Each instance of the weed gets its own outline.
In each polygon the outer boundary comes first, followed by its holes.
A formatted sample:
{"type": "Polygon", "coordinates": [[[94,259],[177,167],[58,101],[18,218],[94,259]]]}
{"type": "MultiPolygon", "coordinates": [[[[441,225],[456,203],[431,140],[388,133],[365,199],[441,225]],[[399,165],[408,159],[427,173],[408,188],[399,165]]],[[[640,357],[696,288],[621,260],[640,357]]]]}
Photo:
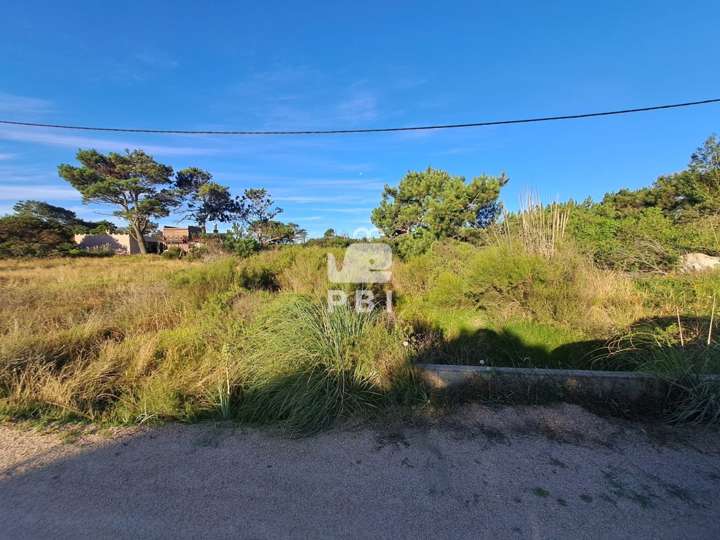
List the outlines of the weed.
{"type": "Polygon", "coordinates": [[[331,313],[322,305],[299,296],[281,296],[263,313],[249,330],[247,343],[244,351],[242,395],[239,411],[240,418],[254,422],[281,422],[294,431],[308,432],[322,428],[340,417],[361,413],[375,408],[394,394],[412,385],[411,372],[401,348],[396,345],[387,350],[376,345],[397,343],[390,323],[381,316],[356,312],[347,308],[334,309],[331,313]]]}

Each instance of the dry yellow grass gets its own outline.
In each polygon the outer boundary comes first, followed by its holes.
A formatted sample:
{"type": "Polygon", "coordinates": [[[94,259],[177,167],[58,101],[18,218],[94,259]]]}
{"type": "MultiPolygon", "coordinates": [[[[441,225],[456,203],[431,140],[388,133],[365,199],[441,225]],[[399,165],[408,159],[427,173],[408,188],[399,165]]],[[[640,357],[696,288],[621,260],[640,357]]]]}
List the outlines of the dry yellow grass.
{"type": "Polygon", "coordinates": [[[193,301],[192,294],[173,286],[170,278],[179,271],[203,267],[204,263],[190,263],[153,257],[116,257],[108,259],[60,259],[29,261],[0,261],[0,386],[6,396],[5,406],[31,415],[42,413],[48,405],[59,413],[98,418],[104,414],[109,404],[113,403],[120,420],[129,421],[152,417],[183,415],[179,395],[204,399],[202,381],[213,374],[208,361],[220,339],[209,339],[203,334],[209,323],[193,301]]]}
{"type": "MultiPolygon", "coordinates": [[[[328,288],[324,248],[294,246],[258,255],[243,261],[228,259],[192,262],[151,256],[17,261],[0,260],[0,416],[51,418],[81,417],[100,421],[141,422],[157,419],[191,419],[207,415],[248,414],[277,419],[264,413],[271,403],[326,403],[330,410],[345,399],[322,401],[347,381],[336,377],[313,379],[317,385],[309,387],[307,376],[323,370],[334,373],[325,356],[323,332],[308,332],[308,321],[329,329],[339,359],[348,358],[371,374],[362,379],[373,395],[393,392],[406,370],[407,362],[426,353],[425,347],[438,347],[452,361],[474,362],[487,348],[487,358],[513,363],[516,355],[547,351],[533,357],[539,366],[566,362],[576,368],[579,357],[573,348],[566,357],[550,356],[556,348],[614,337],[640,319],[698,312],[718,287],[719,276],[637,278],[596,268],[569,246],[558,244],[552,258],[509,245],[478,247],[453,241],[435,245],[429,253],[392,266],[396,316],[383,323],[366,324],[359,339],[344,335],[358,323],[352,313],[333,327],[316,314],[328,288]],[[268,309],[268,303],[290,316],[263,334],[258,330],[256,314],[268,309]],[[296,374],[274,368],[280,351],[288,360],[305,351],[307,360],[296,374]],[[265,387],[247,376],[254,365],[263,374],[265,387]],[[306,299],[305,310],[289,310],[298,295],[306,299]],[[680,306],[667,304],[666,298],[677,298],[680,306]]],[[[321,422],[323,413],[311,420],[321,422]]]]}
{"type": "MultiPolygon", "coordinates": [[[[324,253],[319,250],[292,250],[269,252],[240,263],[231,258],[191,263],[154,257],[119,257],[100,259],[66,259],[31,261],[0,261],[0,412],[8,416],[65,419],[70,417],[127,423],[166,419],[189,420],[206,415],[228,416],[247,373],[246,356],[255,367],[276,362],[270,340],[247,340],[253,317],[272,300],[294,302],[294,292],[318,299],[325,279],[324,253]]],[[[390,379],[388,355],[401,343],[379,324],[368,326],[368,332],[378,330],[375,341],[393,339],[392,346],[377,352],[378,371],[390,379]]],[[[304,331],[301,320],[285,320],[288,334],[304,331]]],[[[292,390],[298,397],[309,391],[303,383],[292,390]]],[[[258,405],[264,411],[265,390],[260,390],[258,405]]],[[[293,345],[286,354],[297,355],[299,349],[293,345]]],[[[272,368],[268,370],[269,377],[279,376],[272,368]]],[[[384,379],[373,383],[383,388],[384,379]]],[[[374,352],[368,363],[376,363],[374,352]]]]}

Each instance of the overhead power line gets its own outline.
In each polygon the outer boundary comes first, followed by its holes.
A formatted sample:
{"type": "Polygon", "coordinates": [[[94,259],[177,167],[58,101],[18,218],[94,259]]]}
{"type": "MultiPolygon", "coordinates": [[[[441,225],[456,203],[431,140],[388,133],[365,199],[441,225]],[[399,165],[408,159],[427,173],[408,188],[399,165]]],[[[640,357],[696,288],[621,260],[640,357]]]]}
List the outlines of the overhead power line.
{"type": "Polygon", "coordinates": [[[599,117],[619,115],[696,106],[720,102],[720,98],[712,99],[617,110],[567,115],[563,115],[465,123],[376,128],[309,130],[273,130],[269,131],[235,130],[230,131],[216,130],[193,130],[103,127],[39,123],[4,120],[0,120],[0,124],[29,127],[108,132],[161,134],[244,136],[281,135],[320,135],[374,133],[450,129],[480,127],[503,125],[534,123],[599,117]]]}

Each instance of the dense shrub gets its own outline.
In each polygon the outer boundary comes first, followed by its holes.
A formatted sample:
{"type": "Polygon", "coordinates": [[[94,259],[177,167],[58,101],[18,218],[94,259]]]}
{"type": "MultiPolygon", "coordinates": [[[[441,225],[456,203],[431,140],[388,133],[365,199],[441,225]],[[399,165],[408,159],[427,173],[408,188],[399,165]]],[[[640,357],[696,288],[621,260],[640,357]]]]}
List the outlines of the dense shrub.
{"type": "Polygon", "coordinates": [[[204,245],[192,245],[188,251],[185,255],[185,258],[189,261],[201,260],[206,257],[210,254],[210,248],[204,245]]]}
{"type": "Polygon", "coordinates": [[[7,216],[0,218],[0,257],[41,257],[65,254],[73,245],[73,234],[71,229],[57,223],[45,221],[34,217],[26,216],[7,216]]]}
{"type": "Polygon", "coordinates": [[[429,168],[423,171],[410,171],[400,181],[397,187],[385,186],[380,205],[372,211],[371,221],[385,236],[396,243],[397,252],[404,258],[421,253],[428,249],[433,241],[450,238],[463,239],[492,224],[500,214],[501,206],[498,201],[501,189],[509,179],[503,174],[496,176],[479,175],[468,182],[461,176],[454,176],[443,170],[429,168]]]}
{"type": "Polygon", "coordinates": [[[550,259],[537,255],[527,253],[518,247],[504,245],[484,248],[478,248],[465,244],[438,244],[428,253],[398,266],[394,275],[401,306],[421,312],[425,305],[450,310],[473,309],[484,319],[501,322],[517,318],[528,319],[543,323],[566,324],[588,333],[604,332],[632,321],[641,309],[641,299],[630,281],[616,273],[597,270],[582,257],[568,248],[556,257],[550,259]]]}
{"type": "Polygon", "coordinates": [[[256,253],[260,250],[260,243],[255,239],[251,237],[237,235],[228,233],[223,240],[223,246],[225,250],[240,258],[246,258],[256,253]]]}
{"type": "Polygon", "coordinates": [[[603,206],[596,205],[573,208],[568,227],[570,236],[582,252],[591,256],[595,263],[606,268],[635,271],[666,271],[674,267],[680,253],[684,251],[689,239],[694,235],[689,233],[690,229],[675,224],[657,208],[643,209],[629,215],[622,216],[603,206]]]}
{"type": "Polygon", "coordinates": [[[179,259],[183,257],[183,252],[180,248],[175,246],[171,246],[162,252],[161,256],[166,259],[179,259]]]}
{"type": "MultiPolygon", "coordinates": [[[[698,364],[681,379],[690,381],[700,367],[706,371],[720,370],[710,351],[700,348],[710,334],[713,295],[720,286],[720,273],[632,277],[596,267],[569,245],[561,245],[549,258],[505,242],[484,248],[461,242],[435,242],[426,254],[394,262],[392,286],[396,299],[394,315],[366,315],[342,308],[330,313],[324,306],[327,282],[327,248],[294,246],[265,251],[248,258],[193,262],[131,256],[108,259],[64,259],[41,261],[4,261],[0,267],[4,298],[0,306],[0,414],[49,418],[82,417],[100,421],[145,422],[161,419],[232,418],[255,422],[278,422],[294,430],[311,431],[347,415],[362,414],[389,403],[413,404],[424,395],[412,376],[411,363],[424,361],[496,365],[662,370],[667,358],[698,364]],[[628,356],[615,354],[630,349],[621,338],[629,335],[636,346],[640,333],[653,337],[628,356]],[[604,347],[607,359],[591,353],[604,347]],[[680,316],[684,339],[674,323],[680,316]]],[[[701,384],[682,395],[688,404],[705,404],[716,396],[701,384]]],[[[331,250],[341,262],[343,249],[331,250]]]]}

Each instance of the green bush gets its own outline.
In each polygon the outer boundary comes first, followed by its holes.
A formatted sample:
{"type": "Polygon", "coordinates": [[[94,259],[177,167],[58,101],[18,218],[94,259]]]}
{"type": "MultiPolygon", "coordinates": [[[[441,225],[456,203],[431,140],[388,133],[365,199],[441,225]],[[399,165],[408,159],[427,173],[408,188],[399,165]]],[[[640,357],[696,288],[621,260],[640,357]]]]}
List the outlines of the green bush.
{"type": "Polygon", "coordinates": [[[8,216],[0,218],[0,257],[43,257],[66,254],[74,246],[73,239],[73,234],[70,228],[54,222],[44,221],[34,217],[21,215],[23,216],[8,216]]]}
{"type": "Polygon", "coordinates": [[[634,271],[664,271],[674,267],[688,237],[686,230],[674,223],[657,208],[646,208],[627,215],[621,215],[602,205],[585,206],[575,207],[569,216],[568,233],[582,252],[590,255],[596,264],[606,268],[634,271]]]}
{"type": "Polygon", "coordinates": [[[115,255],[114,251],[107,249],[84,249],[75,247],[67,250],[65,254],[71,257],[94,257],[98,258],[107,257],[111,257],[115,255]]]}
{"type": "Polygon", "coordinates": [[[629,324],[641,310],[641,298],[628,279],[614,273],[598,271],[582,257],[569,249],[550,259],[538,255],[526,253],[519,247],[501,246],[478,248],[464,244],[450,244],[436,246],[427,254],[410,261],[396,272],[395,277],[401,308],[412,304],[450,309],[475,310],[486,320],[500,322],[513,319],[527,319],[543,323],[569,325],[585,333],[603,332],[629,324]]]}
{"type": "Polygon", "coordinates": [[[209,255],[210,251],[207,246],[197,245],[192,245],[184,257],[189,261],[201,260],[209,255]]]}
{"type": "Polygon", "coordinates": [[[411,234],[405,235],[392,239],[391,244],[395,253],[403,260],[407,260],[413,257],[421,255],[427,252],[436,240],[426,229],[421,229],[411,234]]]}
{"type": "Polygon", "coordinates": [[[184,253],[179,247],[173,246],[162,252],[161,256],[166,259],[179,259],[183,257],[184,253]]]}
{"type": "Polygon", "coordinates": [[[240,258],[246,258],[260,251],[261,245],[255,238],[230,234],[229,232],[223,240],[223,246],[227,251],[240,258]]]}
{"type": "Polygon", "coordinates": [[[672,423],[685,422],[720,424],[720,381],[706,376],[720,373],[720,343],[713,333],[712,317],[678,317],[652,317],[634,324],[623,333],[611,340],[601,349],[594,351],[592,362],[595,369],[617,369],[653,373],[665,380],[671,390],[666,398],[664,414],[672,423]]]}
{"type": "Polygon", "coordinates": [[[693,273],[679,273],[663,275],[654,275],[638,276],[635,280],[636,285],[644,296],[646,305],[650,313],[658,315],[675,314],[678,309],[681,315],[696,316],[710,316],[714,296],[720,309],[720,270],[693,273]]]}

